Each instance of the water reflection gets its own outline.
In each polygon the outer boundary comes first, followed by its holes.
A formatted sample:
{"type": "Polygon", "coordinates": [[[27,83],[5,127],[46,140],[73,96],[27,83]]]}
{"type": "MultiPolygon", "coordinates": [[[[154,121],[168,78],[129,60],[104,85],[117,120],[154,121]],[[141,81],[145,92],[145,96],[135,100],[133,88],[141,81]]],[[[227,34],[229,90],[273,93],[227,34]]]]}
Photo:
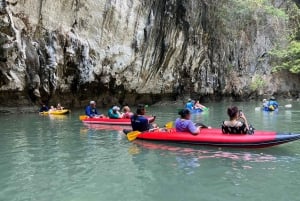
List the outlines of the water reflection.
{"type": "Polygon", "coordinates": [[[98,124],[94,124],[84,123],[84,126],[89,129],[98,130],[111,130],[122,131],[124,129],[130,129],[131,127],[132,126],[120,125],[108,125],[98,124]]]}
{"type": "Polygon", "coordinates": [[[164,155],[172,155],[175,163],[175,167],[182,170],[187,174],[194,174],[195,169],[199,168],[202,163],[207,160],[209,161],[213,159],[225,159],[234,162],[234,161],[238,162],[242,164],[240,168],[245,169],[252,169],[251,163],[256,163],[273,162],[277,160],[277,157],[273,155],[264,153],[258,153],[247,151],[243,151],[231,149],[225,149],[214,147],[196,147],[198,146],[191,147],[186,145],[178,144],[173,144],[156,142],[137,140],[132,143],[129,148],[128,153],[132,155],[143,155],[152,151],[159,152],[163,151],[164,155]]]}

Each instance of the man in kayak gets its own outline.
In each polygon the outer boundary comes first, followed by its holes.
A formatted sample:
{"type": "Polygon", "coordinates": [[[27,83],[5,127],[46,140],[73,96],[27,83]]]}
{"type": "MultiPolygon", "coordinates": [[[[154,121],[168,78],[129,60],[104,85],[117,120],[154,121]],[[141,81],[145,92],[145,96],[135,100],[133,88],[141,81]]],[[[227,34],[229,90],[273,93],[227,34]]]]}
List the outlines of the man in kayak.
{"type": "Polygon", "coordinates": [[[194,135],[198,135],[200,132],[200,126],[196,126],[190,119],[191,119],[191,111],[187,108],[180,111],[179,112],[180,118],[177,118],[175,122],[176,131],[179,132],[189,132],[194,135]]]}
{"type": "Polygon", "coordinates": [[[269,101],[268,104],[269,110],[272,111],[276,110],[278,107],[279,106],[274,96],[272,96],[269,101]]]}
{"type": "Polygon", "coordinates": [[[90,101],[90,105],[86,107],[85,112],[85,114],[91,118],[96,117],[103,117],[103,115],[98,112],[96,106],[96,102],[94,101],[90,101]]]}
{"type": "Polygon", "coordinates": [[[185,106],[185,108],[190,110],[191,112],[193,110],[194,106],[194,105],[191,99],[188,99],[188,101],[185,106]]]}
{"type": "MultiPolygon", "coordinates": [[[[154,128],[158,126],[155,124],[150,124],[147,118],[144,116],[146,112],[145,105],[143,104],[139,104],[138,106],[135,114],[131,116],[131,122],[132,130],[135,131],[139,131],[141,132],[146,131],[154,128]]],[[[154,117],[155,119],[155,116],[154,117]]]]}
{"type": "Polygon", "coordinates": [[[118,119],[122,117],[119,111],[121,109],[117,106],[115,106],[111,107],[108,111],[108,117],[112,119],[118,119]]]}
{"type": "Polygon", "coordinates": [[[242,111],[240,110],[235,106],[231,107],[230,106],[227,110],[227,113],[230,119],[229,121],[224,121],[222,125],[222,132],[225,134],[253,134],[254,132],[254,128],[248,124],[246,117],[242,111]]]}
{"type": "Polygon", "coordinates": [[[49,110],[48,106],[45,106],[47,105],[43,103],[41,108],[40,108],[39,112],[47,112],[49,110]]]}

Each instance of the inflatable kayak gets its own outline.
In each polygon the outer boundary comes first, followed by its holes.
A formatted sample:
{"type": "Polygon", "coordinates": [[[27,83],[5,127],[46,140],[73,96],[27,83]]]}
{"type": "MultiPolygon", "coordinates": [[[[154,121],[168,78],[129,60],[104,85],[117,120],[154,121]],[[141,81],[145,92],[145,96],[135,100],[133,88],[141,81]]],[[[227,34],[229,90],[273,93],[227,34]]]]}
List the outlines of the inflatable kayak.
{"type": "MultiPolygon", "coordinates": [[[[113,125],[119,125],[130,126],[131,124],[131,120],[127,118],[116,119],[112,119],[107,117],[91,118],[87,117],[87,118],[81,120],[85,123],[96,124],[113,125]]],[[[149,116],[147,117],[149,122],[150,123],[154,122],[155,118],[153,116],[149,116]]]]}
{"type": "Polygon", "coordinates": [[[56,110],[52,111],[40,112],[40,114],[49,115],[47,114],[54,115],[61,115],[68,114],[70,111],[68,109],[65,109],[61,110],[56,110]]]}
{"type": "Polygon", "coordinates": [[[197,135],[193,135],[187,132],[176,132],[174,128],[168,131],[149,131],[140,133],[137,137],[138,139],[149,140],[162,141],[184,143],[204,145],[219,146],[234,147],[255,148],[259,148],[272,146],[281,144],[293,141],[300,139],[300,134],[286,133],[278,133],[270,131],[255,131],[254,135],[234,134],[223,134],[221,129],[213,128],[215,129],[201,129],[201,133],[197,135]]]}
{"type": "Polygon", "coordinates": [[[272,107],[274,108],[270,107],[272,108],[266,107],[262,107],[263,112],[264,111],[268,111],[272,112],[273,111],[278,112],[278,108],[276,108],[272,107]]]}
{"type": "Polygon", "coordinates": [[[97,130],[112,130],[121,131],[125,129],[130,129],[131,127],[131,125],[116,125],[102,124],[98,124],[84,123],[84,124],[88,129],[97,130]]]}
{"type": "Polygon", "coordinates": [[[192,111],[190,112],[194,114],[203,112],[203,110],[199,108],[197,109],[190,110],[192,111]]]}

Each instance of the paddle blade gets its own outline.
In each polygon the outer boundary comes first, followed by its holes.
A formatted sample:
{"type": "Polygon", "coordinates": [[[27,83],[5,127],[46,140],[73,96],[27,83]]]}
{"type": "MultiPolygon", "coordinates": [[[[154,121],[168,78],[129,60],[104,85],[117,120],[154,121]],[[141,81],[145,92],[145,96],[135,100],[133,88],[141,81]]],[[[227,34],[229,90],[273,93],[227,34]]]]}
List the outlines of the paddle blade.
{"type": "Polygon", "coordinates": [[[127,139],[130,141],[132,141],[136,139],[137,137],[141,132],[137,131],[132,131],[127,134],[127,139]]]}
{"type": "Polygon", "coordinates": [[[168,121],[165,125],[165,128],[169,129],[173,128],[173,122],[171,120],[169,123],[168,121]]]}
{"type": "Polygon", "coordinates": [[[79,118],[81,121],[86,119],[87,118],[89,117],[85,115],[80,115],[79,118]]]}

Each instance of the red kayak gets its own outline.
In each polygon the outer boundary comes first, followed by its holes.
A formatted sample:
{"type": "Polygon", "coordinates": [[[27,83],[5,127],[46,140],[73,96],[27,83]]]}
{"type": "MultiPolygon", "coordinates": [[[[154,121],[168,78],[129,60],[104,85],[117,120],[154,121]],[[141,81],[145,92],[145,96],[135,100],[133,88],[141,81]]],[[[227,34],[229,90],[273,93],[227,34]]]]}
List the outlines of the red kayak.
{"type": "MultiPolygon", "coordinates": [[[[130,126],[131,124],[131,120],[127,118],[116,119],[112,119],[107,117],[101,117],[97,118],[96,117],[92,118],[86,118],[82,120],[85,123],[95,124],[112,125],[119,125],[130,126]]],[[[152,116],[147,116],[149,123],[150,123],[154,122],[155,118],[152,116]]]]}
{"type": "Polygon", "coordinates": [[[222,129],[215,128],[211,129],[201,129],[201,133],[197,135],[193,135],[187,132],[176,132],[174,128],[168,131],[149,131],[140,133],[137,137],[138,139],[149,140],[163,141],[184,143],[204,145],[218,146],[235,147],[256,148],[267,147],[281,144],[293,141],[300,139],[300,134],[286,133],[278,133],[270,131],[255,131],[254,135],[236,134],[223,134],[221,130],[222,129]]]}

